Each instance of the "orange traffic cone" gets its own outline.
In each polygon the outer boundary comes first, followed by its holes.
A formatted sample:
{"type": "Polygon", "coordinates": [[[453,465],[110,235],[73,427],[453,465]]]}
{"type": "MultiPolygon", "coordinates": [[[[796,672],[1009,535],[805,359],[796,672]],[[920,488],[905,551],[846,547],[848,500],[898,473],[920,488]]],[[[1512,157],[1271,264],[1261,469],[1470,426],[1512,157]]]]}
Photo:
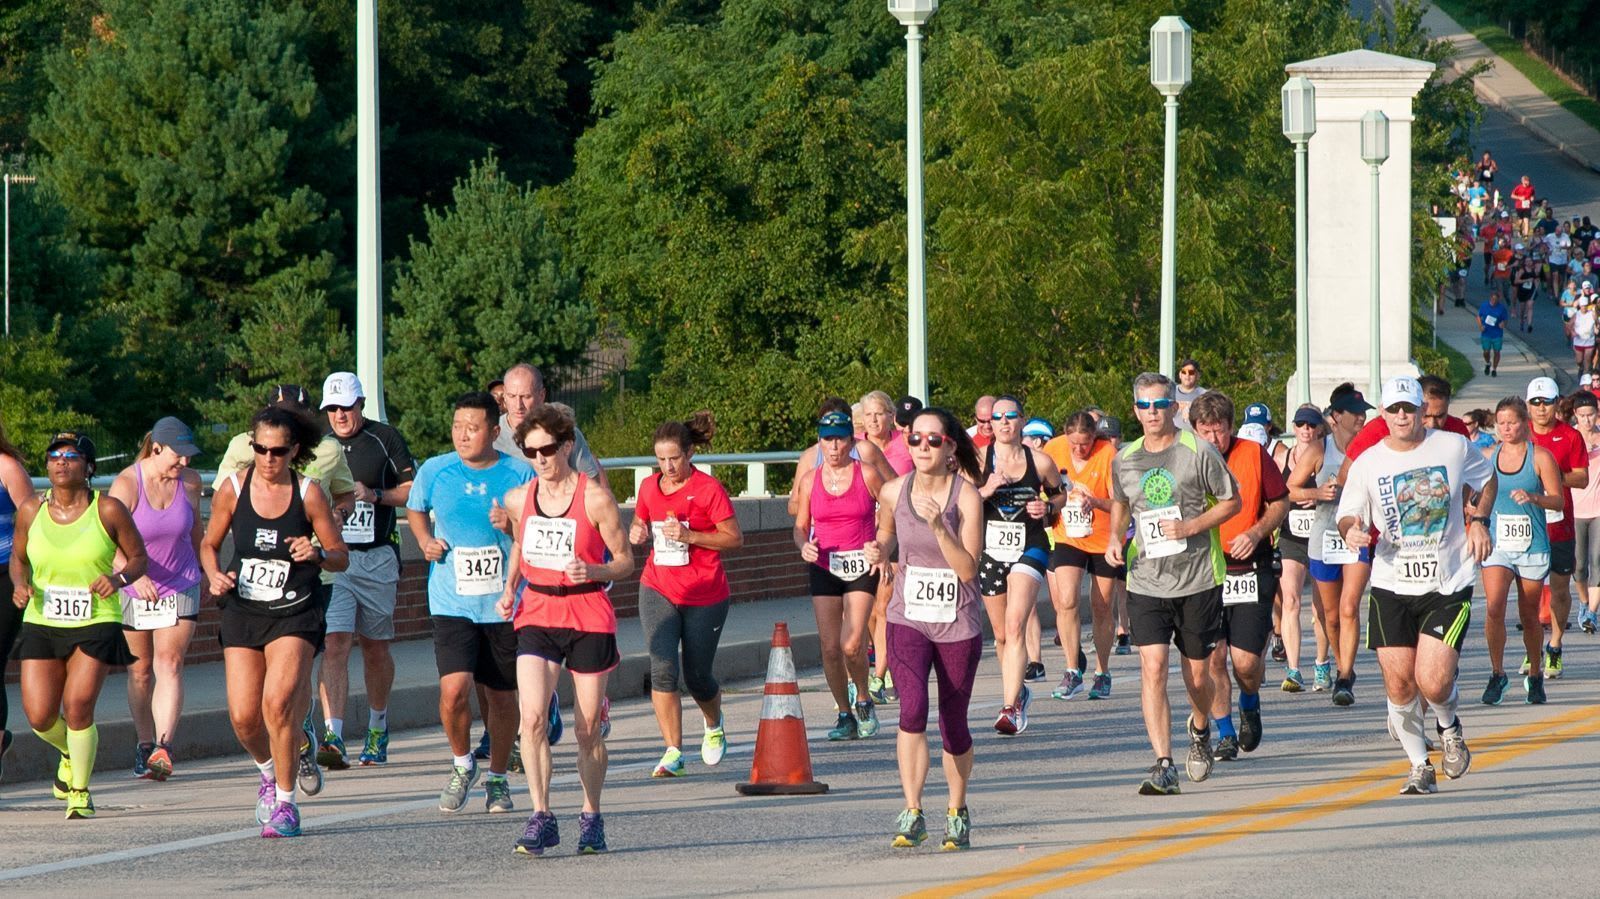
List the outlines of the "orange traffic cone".
{"type": "Polygon", "coordinates": [[[775,626],[764,693],[764,699],[749,783],[737,784],[736,789],[743,795],[773,795],[818,794],[827,792],[829,785],[814,781],[789,634],[786,622],[777,622],[775,626]]]}

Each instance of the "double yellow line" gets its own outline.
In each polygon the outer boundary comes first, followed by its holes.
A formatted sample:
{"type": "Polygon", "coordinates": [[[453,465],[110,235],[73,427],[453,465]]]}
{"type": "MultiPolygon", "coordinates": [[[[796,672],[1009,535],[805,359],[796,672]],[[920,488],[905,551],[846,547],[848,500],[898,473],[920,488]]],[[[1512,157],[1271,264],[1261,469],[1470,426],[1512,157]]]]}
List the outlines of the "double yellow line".
{"type": "MultiPolygon", "coordinates": [[[[1256,834],[1269,832],[1396,795],[1396,781],[1408,771],[1407,763],[1397,762],[1371,768],[1334,782],[1299,790],[1281,797],[1195,819],[1178,822],[1048,855],[1016,867],[910,894],[915,897],[953,897],[999,889],[995,896],[1030,897],[1092,882],[1123,872],[1256,834]],[[1084,862],[1096,862],[1086,867],[1076,867],[1084,862]]],[[[1474,772],[1502,765],[1526,754],[1600,731],[1600,706],[1585,706],[1542,720],[1472,739],[1474,772]]]]}

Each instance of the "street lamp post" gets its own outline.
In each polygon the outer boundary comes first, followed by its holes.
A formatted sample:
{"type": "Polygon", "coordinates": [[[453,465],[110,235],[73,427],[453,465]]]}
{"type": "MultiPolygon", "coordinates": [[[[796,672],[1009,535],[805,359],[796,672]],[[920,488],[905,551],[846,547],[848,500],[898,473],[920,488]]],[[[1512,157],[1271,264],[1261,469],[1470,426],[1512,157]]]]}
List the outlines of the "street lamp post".
{"type": "Polygon", "coordinates": [[[12,184],[34,184],[37,180],[36,176],[14,175],[8,172],[0,176],[4,183],[4,337],[9,338],[11,330],[10,301],[10,188],[12,184]]]}
{"type": "Polygon", "coordinates": [[[1381,110],[1370,110],[1361,117],[1361,158],[1369,165],[1371,174],[1370,201],[1371,205],[1370,246],[1370,396],[1379,396],[1381,392],[1380,261],[1380,168],[1389,156],[1389,120],[1381,110]]]}
{"type": "Polygon", "coordinates": [[[384,401],[380,194],[378,143],[377,43],[377,0],[357,0],[357,191],[357,295],[356,318],[357,372],[366,392],[364,414],[370,418],[386,420],[384,401]]]}
{"type": "Polygon", "coordinates": [[[1162,266],[1160,312],[1160,371],[1171,379],[1175,374],[1175,284],[1177,125],[1177,97],[1190,84],[1192,73],[1192,30],[1180,16],[1162,16],[1151,28],[1150,76],[1152,85],[1165,97],[1165,158],[1163,192],[1162,266]]]}
{"type": "Polygon", "coordinates": [[[1316,129],[1314,84],[1305,76],[1295,76],[1287,80],[1281,90],[1283,134],[1294,144],[1296,183],[1296,366],[1299,401],[1302,405],[1311,402],[1309,367],[1308,237],[1307,232],[1307,180],[1308,144],[1316,129]]]}
{"type": "Polygon", "coordinates": [[[907,98],[907,281],[908,303],[907,333],[908,345],[908,394],[929,401],[927,359],[922,163],[922,115],[920,65],[921,28],[938,9],[938,0],[888,0],[888,10],[907,30],[906,94],[907,98]]]}

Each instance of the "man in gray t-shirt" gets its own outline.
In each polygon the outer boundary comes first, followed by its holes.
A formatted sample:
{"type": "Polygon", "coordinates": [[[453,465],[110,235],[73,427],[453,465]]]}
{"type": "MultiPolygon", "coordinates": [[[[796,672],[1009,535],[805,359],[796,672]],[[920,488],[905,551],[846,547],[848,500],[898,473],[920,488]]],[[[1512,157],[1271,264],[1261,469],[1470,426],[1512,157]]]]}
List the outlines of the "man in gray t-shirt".
{"type": "Polygon", "coordinates": [[[1221,588],[1227,567],[1217,528],[1240,510],[1237,486],[1225,460],[1212,446],[1177,426],[1174,384],[1162,374],[1144,373],[1134,380],[1135,417],[1144,435],[1121,449],[1113,461],[1111,484],[1111,535],[1105,559],[1114,566],[1125,563],[1121,539],[1131,520],[1136,531],[1126,556],[1130,637],[1140,651],[1144,718],[1157,761],[1141,785],[1140,794],[1157,795],[1180,792],[1171,757],[1170,712],[1166,689],[1169,648],[1175,641],[1182,657],[1183,676],[1192,707],[1187,729],[1191,744],[1185,767],[1192,782],[1207,779],[1213,763],[1208,716],[1212,689],[1207,663],[1221,633],[1221,588]]]}
{"type": "MultiPolygon", "coordinates": [[[[503,381],[505,414],[500,419],[500,431],[493,448],[519,459],[525,457],[515,438],[515,430],[535,406],[546,403],[546,395],[541,374],[533,366],[523,363],[514,366],[505,373],[503,381]]],[[[569,461],[572,468],[592,479],[599,480],[603,471],[580,429],[575,429],[573,450],[569,461]]]]}

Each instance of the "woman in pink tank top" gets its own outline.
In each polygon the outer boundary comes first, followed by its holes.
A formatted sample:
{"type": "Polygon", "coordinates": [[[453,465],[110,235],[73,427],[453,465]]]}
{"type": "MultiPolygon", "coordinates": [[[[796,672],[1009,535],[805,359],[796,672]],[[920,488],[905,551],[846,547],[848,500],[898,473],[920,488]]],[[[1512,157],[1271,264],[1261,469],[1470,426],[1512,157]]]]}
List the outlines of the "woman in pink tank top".
{"type": "Polygon", "coordinates": [[[797,486],[798,506],[793,538],[808,571],[822,652],[824,672],[837,707],[837,724],[829,733],[830,741],[872,737],[880,727],[869,691],[865,646],[869,618],[880,576],[866,564],[863,547],[876,535],[876,497],[884,482],[878,472],[853,458],[854,432],[849,414],[836,411],[821,416],[817,428],[822,459],[809,478],[797,486]],[[854,686],[854,699],[850,698],[849,686],[854,686]]]}
{"type": "Polygon", "coordinates": [[[200,450],[189,427],[175,417],[160,419],[145,437],[134,463],[119,474],[108,492],[128,508],[146,546],[149,562],[147,573],[122,590],[123,628],[130,650],[139,658],[128,667],[128,701],[137,736],[134,776],[164,782],[173,771],[172,746],[183,705],[183,665],[200,610],[201,570],[197,552],[204,528],[199,514],[201,479],[187,464],[200,450]]]}

